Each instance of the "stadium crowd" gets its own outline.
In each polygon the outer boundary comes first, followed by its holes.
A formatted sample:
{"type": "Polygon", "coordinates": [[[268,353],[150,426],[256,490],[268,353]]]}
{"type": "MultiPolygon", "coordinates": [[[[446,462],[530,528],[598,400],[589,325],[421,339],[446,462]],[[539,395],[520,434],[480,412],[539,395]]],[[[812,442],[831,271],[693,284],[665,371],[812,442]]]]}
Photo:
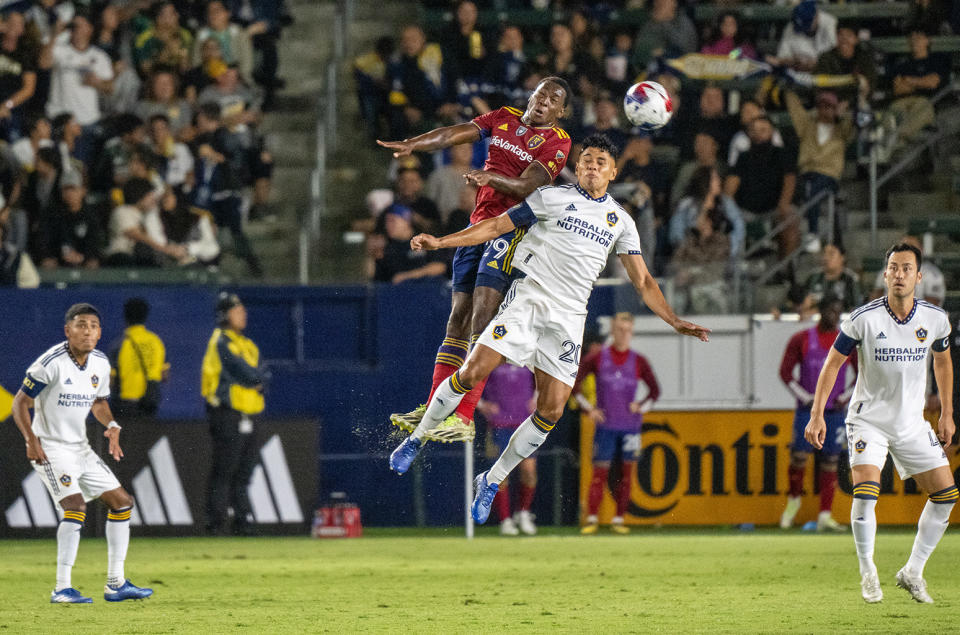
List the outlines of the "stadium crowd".
{"type": "MultiPolygon", "coordinates": [[[[737,1],[721,3],[729,9],[707,22],[694,22],[695,3],[672,0],[609,2],[464,2],[422,2],[428,10],[449,9],[450,20],[434,30],[410,23],[353,61],[357,92],[369,139],[405,139],[439,126],[460,123],[505,105],[522,109],[541,78],[557,74],[574,88],[562,124],[574,141],[572,156],[558,182],[571,182],[580,139],[602,131],[620,148],[619,175],[611,191],[635,216],[650,269],[673,280],[676,305],[681,312],[732,312],[729,278],[747,249],[780,261],[804,252],[818,254],[831,242],[843,255],[843,208],[828,227],[827,194],[836,194],[843,177],[860,171],[870,143],[878,143],[881,161],[889,161],[936,121],[930,98],[950,82],[951,57],[930,52],[930,36],[946,34],[960,26],[956,10],[937,0],[913,0],[906,18],[866,22],[837,21],[828,3],[791,2],[784,23],[738,21],[737,1]],[[649,135],[623,120],[620,102],[627,87],[643,77],[662,83],[671,95],[674,111],[671,123],[649,135]],[[702,53],[767,64],[764,80],[711,82],[688,78],[680,69],[688,53],[702,53]],[[908,44],[908,55],[885,55],[869,41],[875,35],[902,37],[908,44]],[[549,25],[514,24],[509,18],[539,8],[556,19],[549,25]],[[639,25],[622,19],[631,8],[647,10],[639,25]],[[481,11],[500,10],[498,24],[481,24],[481,11]],[[864,132],[874,121],[886,134],[879,141],[864,132]],[[822,76],[847,76],[847,81],[832,82],[822,76]]],[[[402,158],[390,166],[391,190],[374,190],[367,198],[368,215],[354,224],[368,232],[369,275],[376,280],[393,282],[437,274],[438,265],[404,248],[405,236],[417,231],[444,233],[464,227],[476,192],[461,176],[468,170],[482,167],[487,152],[481,140],[475,147],[402,158]]],[[[807,285],[801,272],[788,265],[778,281],[793,285],[784,308],[811,306],[807,285]]]]}
{"type": "Polygon", "coordinates": [[[282,0],[5,0],[0,11],[0,231],[3,245],[0,284],[12,284],[36,276],[36,268],[59,268],[217,266],[221,251],[220,230],[231,233],[234,250],[255,277],[263,272],[244,232],[243,219],[266,215],[273,160],[257,127],[282,82],[277,76],[277,41],[289,18],[282,0]]]}

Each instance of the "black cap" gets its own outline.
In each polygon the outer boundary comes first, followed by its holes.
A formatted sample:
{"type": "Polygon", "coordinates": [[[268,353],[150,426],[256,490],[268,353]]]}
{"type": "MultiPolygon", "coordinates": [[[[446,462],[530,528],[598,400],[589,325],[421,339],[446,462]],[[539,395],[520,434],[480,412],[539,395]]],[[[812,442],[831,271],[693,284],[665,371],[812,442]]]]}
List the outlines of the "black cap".
{"type": "Polygon", "coordinates": [[[226,314],[233,308],[242,304],[240,298],[234,293],[223,291],[218,294],[215,309],[215,314],[218,325],[226,322],[226,314]]]}

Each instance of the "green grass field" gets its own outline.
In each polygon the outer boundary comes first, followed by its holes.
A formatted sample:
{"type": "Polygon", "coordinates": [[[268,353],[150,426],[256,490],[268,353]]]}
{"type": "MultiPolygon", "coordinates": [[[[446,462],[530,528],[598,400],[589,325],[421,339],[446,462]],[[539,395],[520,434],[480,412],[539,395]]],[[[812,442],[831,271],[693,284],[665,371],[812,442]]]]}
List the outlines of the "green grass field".
{"type": "Polygon", "coordinates": [[[94,605],[53,606],[47,602],[54,578],[55,540],[0,541],[0,633],[205,633],[402,632],[406,633],[513,632],[625,633],[630,632],[890,632],[929,633],[956,632],[960,606],[960,541],[948,532],[925,572],[936,605],[918,605],[892,579],[910,551],[912,531],[880,531],[877,562],[886,599],[879,605],[862,603],[852,540],[849,535],[822,535],[765,531],[742,533],[732,530],[639,530],[628,536],[579,537],[573,529],[546,530],[536,538],[502,538],[486,529],[473,542],[454,531],[378,530],[358,540],[314,540],[306,538],[201,539],[133,539],[126,574],[137,584],[154,586],[156,595],[147,601],[110,604],[101,599],[107,551],[104,540],[84,539],[73,574],[74,586],[94,598],[94,605]]]}

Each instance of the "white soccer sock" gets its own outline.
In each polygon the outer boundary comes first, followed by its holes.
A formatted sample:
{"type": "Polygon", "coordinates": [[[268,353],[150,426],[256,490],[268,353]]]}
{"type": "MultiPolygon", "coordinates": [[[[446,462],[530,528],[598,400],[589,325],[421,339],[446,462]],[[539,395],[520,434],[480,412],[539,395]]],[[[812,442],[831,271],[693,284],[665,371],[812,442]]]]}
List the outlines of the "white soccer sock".
{"type": "Polygon", "coordinates": [[[938,503],[931,499],[927,501],[918,523],[918,530],[909,560],[906,566],[911,573],[922,577],[925,564],[942,537],[949,523],[949,519],[954,503],[938,503]]]}
{"type": "Polygon", "coordinates": [[[454,373],[451,377],[444,381],[437,387],[421,421],[410,436],[416,439],[422,441],[424,435],[438,425],[454,412],[469,389],[460,384],[458,373],[454,373]]]}
{"type": "Polygon", "coordinates": [[[58,591],[72,587],[71,574],[78,550],[82,527],[85,519],[85,512],[65,511],[64,518],[60,523],[57,530],[57,559],[56,582],[55,590],[58,591]]]}
{"type": "Polygon", "coordinates": [[[511,437],[507,446],[487,474],[487,483],[501,483],[516,466],[540,447],[555,424],[541,417],[538,413],[534,411],[517,429],[511,437]]]}
{"type": "Polygon", "coordinates": [[[875,541],[877,525],[875,511],[877,498],[862,498],[856,497],[857,488],[854,488],[855,496],[852,502],[851,511],[851,526],[855,542],[861,576],[870,573],[876,574],[877,572],[873,559],[875,541]]]}
{"type": "Polygon", "coordinates": [[[107,585],[118,586],[123,584],[125,580],[124,569],[124,563],[128,549],[130,536],[129,521],[132,507],[119,510],[110,510],[106,525],[106,534],[108,549],[107,585]]]}

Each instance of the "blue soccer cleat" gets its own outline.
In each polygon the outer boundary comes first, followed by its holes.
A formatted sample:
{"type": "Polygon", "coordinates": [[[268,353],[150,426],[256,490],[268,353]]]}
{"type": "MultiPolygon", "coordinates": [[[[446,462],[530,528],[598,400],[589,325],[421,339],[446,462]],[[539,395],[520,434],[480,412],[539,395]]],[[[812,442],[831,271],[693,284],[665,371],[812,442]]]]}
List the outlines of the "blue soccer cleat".
{"type": "Polygon", "coordinates": [[[126,579],[122,585],[116,586],[106,585],[104,589],[104,599],[108,601],[115,602],[131,599],[144,599],[153,595],[153,590],[149,588],[141,588],[134,585],[126,579]]]}
{"type": "Polygon", "coordinates": [[[417,456],[423,445],[421,441],[412,437],[406,438],[391,454],[389,460],[390,469],[401,475],[405,473],[417,456]]]}
{"type": "Polygon", "coordinates": [[[488,519],[493,501],[498,491],[499,486],[495,483],[488,483],[486,479],[487,472],[484,472],[476,477],[474,485],[476,492],[474,500],[471,506],[471,514],[476,523],[483,524],[488,519]]]}
{"type": "Polygon", "coordinates": [[[57,591],[52,591],[50,602],[53,603],[80,603],[82,604],[93,603],[92,598],[83,596],[79,591],[74,588],[70,587],[57,591]]]}

